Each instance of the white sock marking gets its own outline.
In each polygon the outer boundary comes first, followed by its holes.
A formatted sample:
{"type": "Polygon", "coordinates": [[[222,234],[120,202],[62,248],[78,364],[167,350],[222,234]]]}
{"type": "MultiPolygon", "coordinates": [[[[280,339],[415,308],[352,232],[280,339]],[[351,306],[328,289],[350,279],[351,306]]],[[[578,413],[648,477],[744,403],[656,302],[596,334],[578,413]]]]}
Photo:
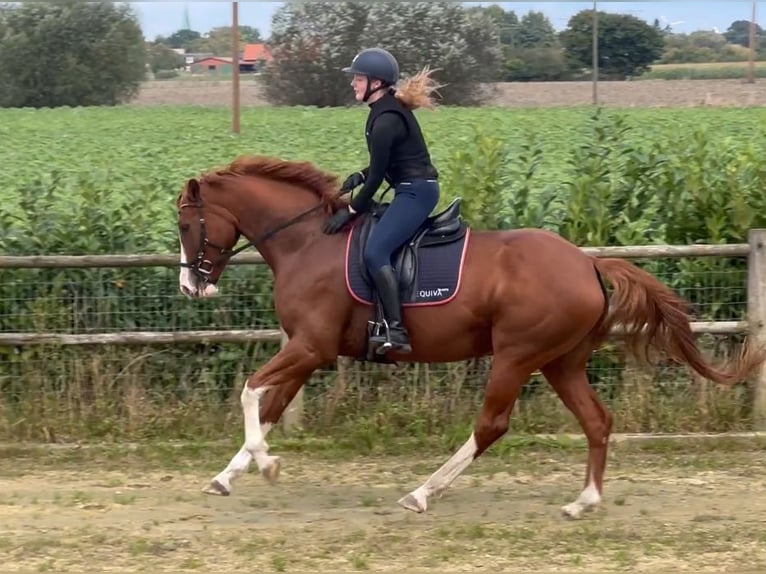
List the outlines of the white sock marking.
{"type": "Polygon", "coordinates": [[[245,447],[253,454],[263,449],[264,439],[259,416],[259,409],[260,399],[267,389],[263,386],[256,389],[250,389],[246,383],[243,388],[241,396],[245,429],[245,447]]]}
{"type": "Polygon", "coordinates": [[[427,479],[425,483],[409,494],[416,499],[421,511],[427,510],[427,499],[431,496],[442,492],[471,464],[478,449],[474,434],[472,433],[469,438],[454,455],[427,479]]]}
{"type": "Polygon", "coordinates": [[[592,474],[586,486],[575,501],[562,507],[562,511],[569,516],[573,518],[578,518],[587,510],[597,505],[601,502],[601,497],[592,474]]]}
{"type": "Polygon", "coordinates": [[[232,482],[247,471],[254,458],[258,467],[262,471],[273,463],[274,457],[268,456],[268,445],[264,439],[272,427],[271,423],[260,424],[259,413],[259,406],[260,398],[265,392],[267,388],[263,387],[253,390],[249,389],[246,381],[241,395],[245,432],[245,441],[243,445],[230,461],[226,468],[213,479],[230,491],[232,482]]]}

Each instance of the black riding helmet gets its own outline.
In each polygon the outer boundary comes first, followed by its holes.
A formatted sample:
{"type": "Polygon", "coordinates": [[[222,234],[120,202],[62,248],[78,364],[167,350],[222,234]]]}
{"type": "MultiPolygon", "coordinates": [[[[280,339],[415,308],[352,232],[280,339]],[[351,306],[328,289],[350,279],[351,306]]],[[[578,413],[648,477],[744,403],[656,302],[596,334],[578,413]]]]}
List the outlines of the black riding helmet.
{"type": "Polygon", "coordinates": [[[371,81],[376,79],[382,81],[385,87],[392,86],[396,84],[399,78],[399,66],[395,57],[389,52],[381,48],[370,48],[364,50],[357,54],[349,67],[343,68],[342,71],[348,74],[354,74],[367,76],[368,80],[368,84],[363,101],[367,101],[372,92],[369,85],[371,81]]]}

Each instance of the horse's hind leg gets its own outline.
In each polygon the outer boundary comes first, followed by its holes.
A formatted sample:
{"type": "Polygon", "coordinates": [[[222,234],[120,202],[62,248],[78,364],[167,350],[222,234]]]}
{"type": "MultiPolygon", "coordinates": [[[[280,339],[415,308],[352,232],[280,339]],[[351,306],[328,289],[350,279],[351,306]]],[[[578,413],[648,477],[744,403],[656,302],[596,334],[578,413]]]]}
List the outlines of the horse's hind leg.
{"type": "Polygon", "coordinates": [[[544,375],[565,405],[573,414],[581,425],[588,442],[588,456],[584,488],[575,501],[562,507],[563,515],[572,518],[580,518],[584,512],[593,508],[601,502],[603,487],[603,478],[606,464],[608,441],[612,426],[612,416],[600,400],[588,380],[586,370],[587,361],[592,349],[584,345],[579,348],[555,360],[541,369],[544,375]]]}
{"type": "Polygon", "coordinates": [[[531,375],[532,369],[520,367],[513,361],[499,354],[495,354],[483,404],[474,426],[474,431],[460,449],[419,487],[398,501],[404,508],[417,512],[425,512],[427,508],[427,501],[430,496],[440,494],[478,457],[507,431],[511,412],[519,394],[521,388],[531,375]]]}

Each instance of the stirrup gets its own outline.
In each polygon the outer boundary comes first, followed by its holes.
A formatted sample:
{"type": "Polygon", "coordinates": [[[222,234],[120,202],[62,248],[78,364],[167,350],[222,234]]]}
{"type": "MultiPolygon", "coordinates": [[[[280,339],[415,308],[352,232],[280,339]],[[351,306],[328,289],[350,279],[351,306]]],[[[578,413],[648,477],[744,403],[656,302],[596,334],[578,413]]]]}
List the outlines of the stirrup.
{"type": "Polygon", "coordinates": [[[378,326],[383,328],[385,332],[381,333],[379,328],[377,334],[370,336],[370,343],[380,343],[375,350],[376,354],[382,355],[392,350],[400,350],[407,353],[411,352],[412,348],[410,342],[402,343],[394,343],[391,339],[391,333],[389,324],[385,318],[382,318],[378,326]]]}

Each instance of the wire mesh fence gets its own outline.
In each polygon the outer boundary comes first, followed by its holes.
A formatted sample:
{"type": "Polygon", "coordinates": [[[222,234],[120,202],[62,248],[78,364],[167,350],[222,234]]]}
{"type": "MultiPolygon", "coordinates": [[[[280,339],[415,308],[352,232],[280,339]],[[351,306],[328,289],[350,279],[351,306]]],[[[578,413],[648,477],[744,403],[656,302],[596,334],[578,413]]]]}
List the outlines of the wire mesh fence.
{"type": "Polygon", "coordinates": [[[239,265],[231,267],[220,297],[213,300],[186,301],[178,290],[178,270],[163,267],[149,268],[38,269],[19,269],[7,271],[3,286],[0,290],[0,331],[10,332],[95,333],[110,333],[134,330],[164,332],[204,329],[269,329],[280,328],[272,309],[270,270],[264,265],[239,265]]]}
{"type": "MultiPolygon", "coordinates": [[[[233,265],[227,270],[220,295],[214,299],[189,301],[178,291],[178,270],[168,267],[126,267],[71,269],[67,268],[40,268],[6,269],[0,292],[0,332],[109,333],[133,330],[167,332],[191,330],[252,329],[277,329],[280,325],[273,310],[271,272],[264,264],[233,265]]],[[[747,259],[740,256],[731,257],[645,258],[633,259],[636,263],[676,290],[691,303],[697,321],[720,321],[744,319],[746,314],[747,259]]]]}
{"type": "MultiPolygon", "coordinates": [[[[81,438],[224,438],[240,430],[239,395],[243,381],[279,350],[278,336],[268,340],[233,342],[200,341],[175,344],[34,345],[6,343],[0,350],[0,439],[81,438]]],[[[6,269],[0,290],[0,334],[116,334],[134,331],[165,333],[278,329],[280,324],[273,310],[271,271],[263,264],[230,265],[222,282],[219,298],[192,302],[179,294],[177,267],[40,268],[6,269]]],[[[447,433],[470,424],[481,401],[491,358],[449,364],[377,365],[342,359],[332,368],[314,373],[302,395],[302,426],[314,433],[385,436],[447,433]]],[[[653,373],[640,369],[628,359],[615,339],[594,354],[589,366],[589,379],[606,405],[615,412],[615,430],[629,432],[727,431],[752,428],[754,385],[723,389],[691,376],[687,370],[662,362],[653,373]]],[[[747,320],[748,259],[744,255],[726,256],[640,258],[633,260],[690,300],[696,321],[734,322],[747,320]]],[[[538,373],[524,389],[511,420],[513,432],[578,432],[579,426],[538,373]]],[[[710,329],[697,336],[702,350],[714,360],[731,355],[745,339],[746,329],[710,329]]]]}

